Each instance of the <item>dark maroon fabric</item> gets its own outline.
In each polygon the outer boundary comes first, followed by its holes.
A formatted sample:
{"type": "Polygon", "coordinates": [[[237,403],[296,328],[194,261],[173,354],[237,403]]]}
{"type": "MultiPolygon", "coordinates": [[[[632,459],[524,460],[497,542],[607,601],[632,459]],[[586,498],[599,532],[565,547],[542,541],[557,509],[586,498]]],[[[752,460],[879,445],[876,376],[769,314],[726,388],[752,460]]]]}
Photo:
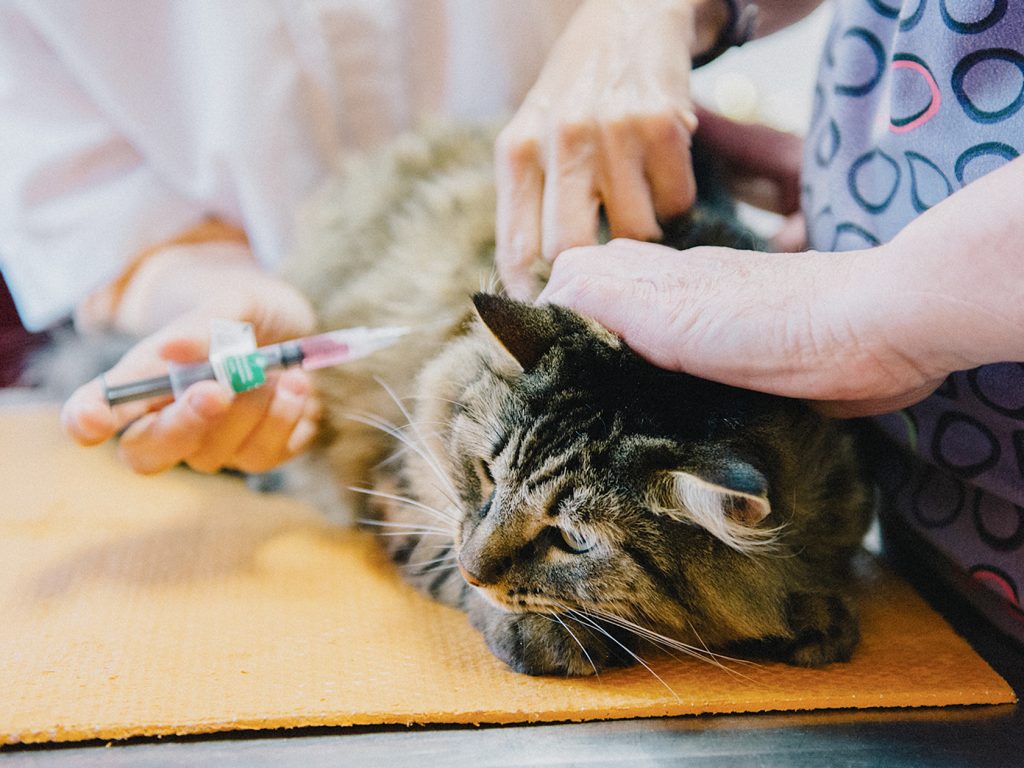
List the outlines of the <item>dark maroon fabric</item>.
{"type": "Polygon", "coordinates": [[[9,387],[16,383],[30,351],[44,342],[46,337],[44,333],[28,333],[21,323],[6,284],[0,274],[0,387],[9,387]]]}

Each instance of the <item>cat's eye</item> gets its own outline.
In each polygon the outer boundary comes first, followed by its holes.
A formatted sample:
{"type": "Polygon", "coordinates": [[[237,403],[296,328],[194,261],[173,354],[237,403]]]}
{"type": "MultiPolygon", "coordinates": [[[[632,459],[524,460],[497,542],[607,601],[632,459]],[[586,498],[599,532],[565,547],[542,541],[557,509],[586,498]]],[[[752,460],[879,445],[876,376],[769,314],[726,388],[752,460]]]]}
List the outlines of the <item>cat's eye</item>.
{"type": "Polygon", "coordinates": [[[582,554],[592,549],[596,541],[596,537],[592,534],[568,528],[558,528],[561,535],[561,541],[564,549],[574,554],[582,554]]]}
{"type": "Polygon", "coordinates": [[[495,486],[495,482],[489,462],[482,458],[477,458],[474,464],[474,467],[479,484],[485,495],[495,486]]]}

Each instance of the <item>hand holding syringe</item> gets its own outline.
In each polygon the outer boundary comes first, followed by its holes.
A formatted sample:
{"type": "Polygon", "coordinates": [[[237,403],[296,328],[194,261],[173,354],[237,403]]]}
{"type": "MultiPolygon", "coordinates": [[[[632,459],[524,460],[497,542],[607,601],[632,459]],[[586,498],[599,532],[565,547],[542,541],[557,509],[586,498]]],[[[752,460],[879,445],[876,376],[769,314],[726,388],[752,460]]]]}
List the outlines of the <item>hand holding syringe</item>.
{"type": "MultiPolygon", "coordinates": [[[[132,470],[145,474],[157,473],[183,462],[204,473],[228,467],[250,472],[264,472],[295,456],[313,439],[319,428],[321,403],[307,369],[359,358],[400,338],[404,329],[347,329],[338,334],[304,337],[258,349],[253,338],[250,347],[220,344],[222,334],[210,333],[209,320],[185,317],[140,342],[107,373],[78,388],[65,404],[60,418],[67,435],[81,445],[99,445],[119,434],[118,455],[132,470]],[[206,357],[209,351],[225,373],[234,368],[240,390],[255,387],[238,397],[229,377],[224,385],[216,380],[215,366],[206,357]]],[[[253,313],[259,333],[281,340],[289,327],[295,337],[307,330],[312,315],[278,313],[253,313]]]]}
{"type": "Polygon", "coordinates": [[[103,379],[106,401],[112,406],[127,402],[172,394],[178,397],[192,384],[206,380],[217,380],[234,393],[244,392],[264,385],[267,372],[297,365],[308,371],[335,365],[364,357],[391,345],[410,330],[404,327],[375,328],[358,327],[334,331],[253,349],[214,351],[207,362],[188,364],[169,363],[169,375],[114,385],[103,379]]]}

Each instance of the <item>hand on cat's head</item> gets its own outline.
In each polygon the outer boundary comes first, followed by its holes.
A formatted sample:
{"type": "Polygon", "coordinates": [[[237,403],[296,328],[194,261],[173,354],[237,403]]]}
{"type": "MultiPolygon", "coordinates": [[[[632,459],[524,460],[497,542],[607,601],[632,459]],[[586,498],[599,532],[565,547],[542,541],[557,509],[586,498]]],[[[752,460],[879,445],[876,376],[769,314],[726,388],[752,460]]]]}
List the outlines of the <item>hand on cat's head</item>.
{"type": "Polygon", "coordinates": [[[735,386],[809,400],[829,415],[848,417],[888,412],[921,400],[936,389],[949,371],[934,367],[933,361],[918,360],[915,350],[899,343],[898,329],[880,327],[886,314],[877,307],[894,299],[885,295],[889,285],[877,276],[873,264],[885,262],[870,251],[833,254],[827,259],[806,253],[782,254],[704,247],[681,251],[648,243],[618,240],[605,245],[573,249],[562,254],[553,266],[551,279],[537,301],[567,306],[597,321],[627,342],[640,355],[662,368],[689,373],[735,386]]]}

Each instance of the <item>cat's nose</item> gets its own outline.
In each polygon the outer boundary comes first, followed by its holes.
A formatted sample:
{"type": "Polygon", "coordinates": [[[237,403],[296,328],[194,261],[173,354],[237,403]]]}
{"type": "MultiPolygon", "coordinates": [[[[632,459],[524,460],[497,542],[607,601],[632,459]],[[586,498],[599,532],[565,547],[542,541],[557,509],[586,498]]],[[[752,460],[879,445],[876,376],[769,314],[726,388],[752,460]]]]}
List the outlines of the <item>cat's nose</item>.
{"type": "Polygon", "coordinates": [[[465,581],[471,585],[477,587],[482,586],[482,581],[463,566],[461,562],[458,562],[458,568],[459,572],[465,581]]]}

